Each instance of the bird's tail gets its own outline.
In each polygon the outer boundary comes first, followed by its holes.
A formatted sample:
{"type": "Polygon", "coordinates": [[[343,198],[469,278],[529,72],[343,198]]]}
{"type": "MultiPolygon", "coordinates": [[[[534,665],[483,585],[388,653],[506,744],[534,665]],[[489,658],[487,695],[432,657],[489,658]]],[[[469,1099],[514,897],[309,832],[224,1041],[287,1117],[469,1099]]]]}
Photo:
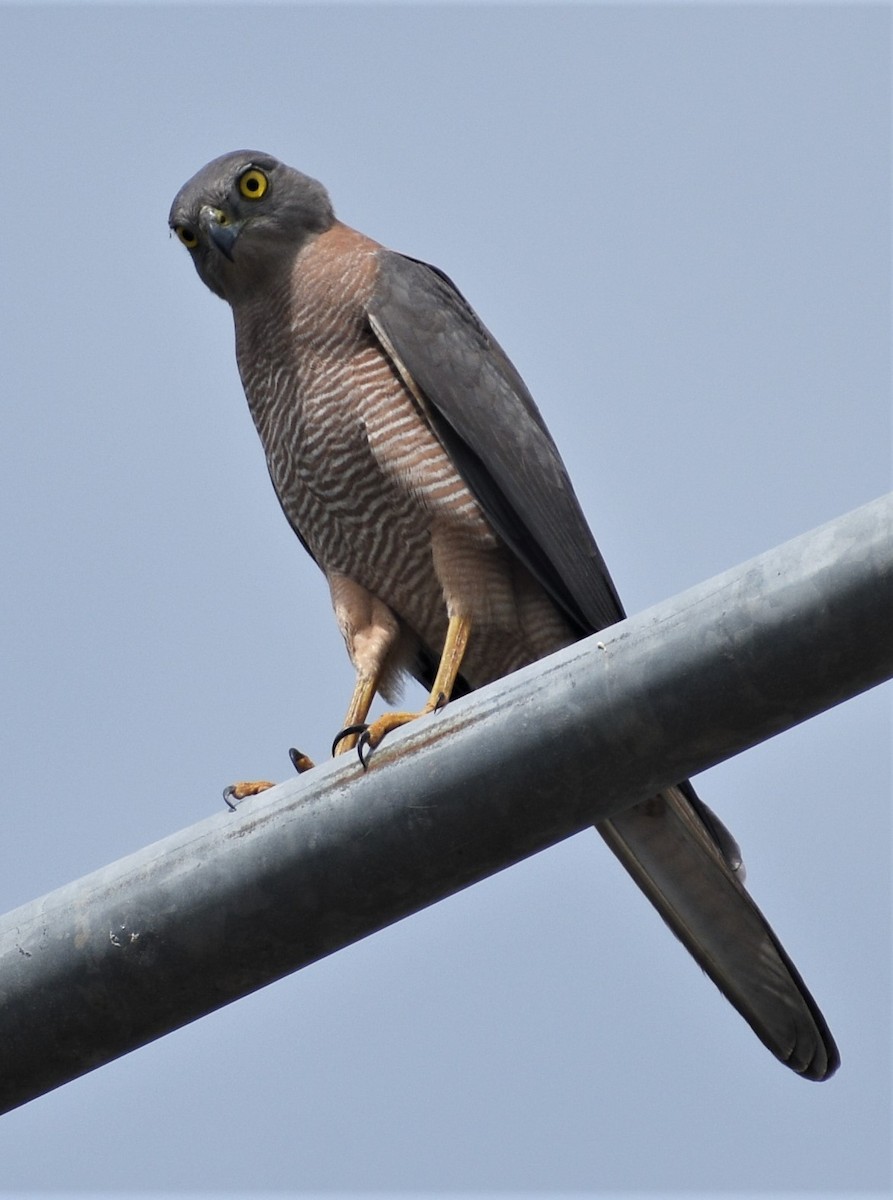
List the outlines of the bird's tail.
{"type": "Polygon", "coordinates": [[[790,1068],[810,1080],[825,1080],[839,1067],[839,1054],[826,1022],[789,957],[743,885],[743,871],[737,846],[719,821],[698,798],[689,784],[683,784],[597,825],[599,832],[680,940],[772,1053],[790,1068]]]}

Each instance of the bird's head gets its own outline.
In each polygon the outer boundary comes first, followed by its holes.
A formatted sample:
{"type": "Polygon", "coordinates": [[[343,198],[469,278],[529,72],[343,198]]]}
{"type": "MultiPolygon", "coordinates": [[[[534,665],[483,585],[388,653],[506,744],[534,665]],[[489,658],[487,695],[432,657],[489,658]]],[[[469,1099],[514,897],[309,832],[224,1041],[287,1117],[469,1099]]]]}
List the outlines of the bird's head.
{"type": "Polygon", "coordinates": [[[328,194],[322,184],[284,164],[268,154],[246,150],[229,153],[208,163],[179,190],[169,214],[170,227],[189,251],[201,280],[217,295],[233,304],[250,295],[257,287],[268,287],[281,273],[289,270],[296,254],[309,239],[329,228],[336,221],[328,194]]]}

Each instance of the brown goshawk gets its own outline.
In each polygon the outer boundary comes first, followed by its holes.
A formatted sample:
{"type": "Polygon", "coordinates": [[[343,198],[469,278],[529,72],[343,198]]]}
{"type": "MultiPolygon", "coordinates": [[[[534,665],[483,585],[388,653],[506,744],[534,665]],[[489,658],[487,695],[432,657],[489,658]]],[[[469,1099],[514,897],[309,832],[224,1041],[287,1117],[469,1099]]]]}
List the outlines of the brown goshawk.
{"type": "MultiPolygon", "coordinates": [[[[546,426],[516,369],[457,289],[441,271],[389,250],[338,221],[324,186],[265,153],[239,150],[210,162],[180,189],[169,219],[205,284],[233,308],[239,371],[280,504],[295,533],[328,578],[335,614],[357,675],[339,751],[359,740],[368,753],[387,732],[418,714],[393,712],[365,724],[376,691],[388,696],[405,670],[430,689],[425,712],[622,619],[623,608],[546,426]]],[[[597,826],[599,832],[684,945],[775,1055],[802,1076],[819,1081],[833,1074],[840,1060],[828,1027],[793,964],[744,887],[739,850],[722,825],[685,782],[597,826]]]]}

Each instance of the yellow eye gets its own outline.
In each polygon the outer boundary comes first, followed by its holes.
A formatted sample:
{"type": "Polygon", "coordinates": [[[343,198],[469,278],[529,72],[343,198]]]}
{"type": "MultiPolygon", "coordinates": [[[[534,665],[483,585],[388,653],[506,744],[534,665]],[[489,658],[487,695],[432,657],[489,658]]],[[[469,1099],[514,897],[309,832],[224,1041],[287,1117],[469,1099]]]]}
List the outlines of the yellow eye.
{"type": "Polygon", "coordinates": [[[267,192],[269,185],[269,181],[266,175],[260,170],[256,168],[249,168],[239,178],[238,184],[241,195],[246,198],[254,200],[260,199],[267,192]]]}
{"type": "Polygon", "coordinates": [[[198,239],[194,232],[186,226],[179,225],[175,227],[175,232],[181,242],[189,249],[195,248],[198,243],[198,239]]]}

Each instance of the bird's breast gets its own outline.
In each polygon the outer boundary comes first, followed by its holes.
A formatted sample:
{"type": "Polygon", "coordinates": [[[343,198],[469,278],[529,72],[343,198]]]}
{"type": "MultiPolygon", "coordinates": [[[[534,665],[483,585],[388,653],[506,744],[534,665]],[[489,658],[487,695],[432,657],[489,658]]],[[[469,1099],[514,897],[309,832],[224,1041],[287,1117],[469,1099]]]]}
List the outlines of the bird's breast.
{"type": "MultiPolygon", "coordinates": [[[[262,325],[237,337],[242,381],[264,449],[274,488],[287,517],[325,573],[348,576],[383,601],[437,655],[445,633],[448,607],[458,604],[473,613],[498,658],[478,671],[479,678],[492,677],[535,657],[519,627],[520,607],[533,582],[498,539],[482,510],[364,320],[370,253],[361,245],[332,264],[305,263],[288,305],[267,305],[262,325]]],[[[543,598],[543,614],[532,612],[536,626],[551,625],[552,605],[543,598]]],[[[544,630],[550,646],[563,631],[544,630]]],[[[484,638],[479,638],[470,663],[483,650],[484,638]]]]}
{"type": "Polygon", "coordinates": [[[345,574],[381,598],[399,617],[421,633],[441,629],[445,620],[442,586],[436,572],[431,549],[432,524],[443,520],[477,543],[496,545],[496,538],[453,465],[368,330],[331,311],[327,314],[309,306],[296,308],[277,332],[267,324],[262,354],[255,346],[242,373],[246,394],[263,445],[274,488],[287,517],[325,573],[345,574]]]}

